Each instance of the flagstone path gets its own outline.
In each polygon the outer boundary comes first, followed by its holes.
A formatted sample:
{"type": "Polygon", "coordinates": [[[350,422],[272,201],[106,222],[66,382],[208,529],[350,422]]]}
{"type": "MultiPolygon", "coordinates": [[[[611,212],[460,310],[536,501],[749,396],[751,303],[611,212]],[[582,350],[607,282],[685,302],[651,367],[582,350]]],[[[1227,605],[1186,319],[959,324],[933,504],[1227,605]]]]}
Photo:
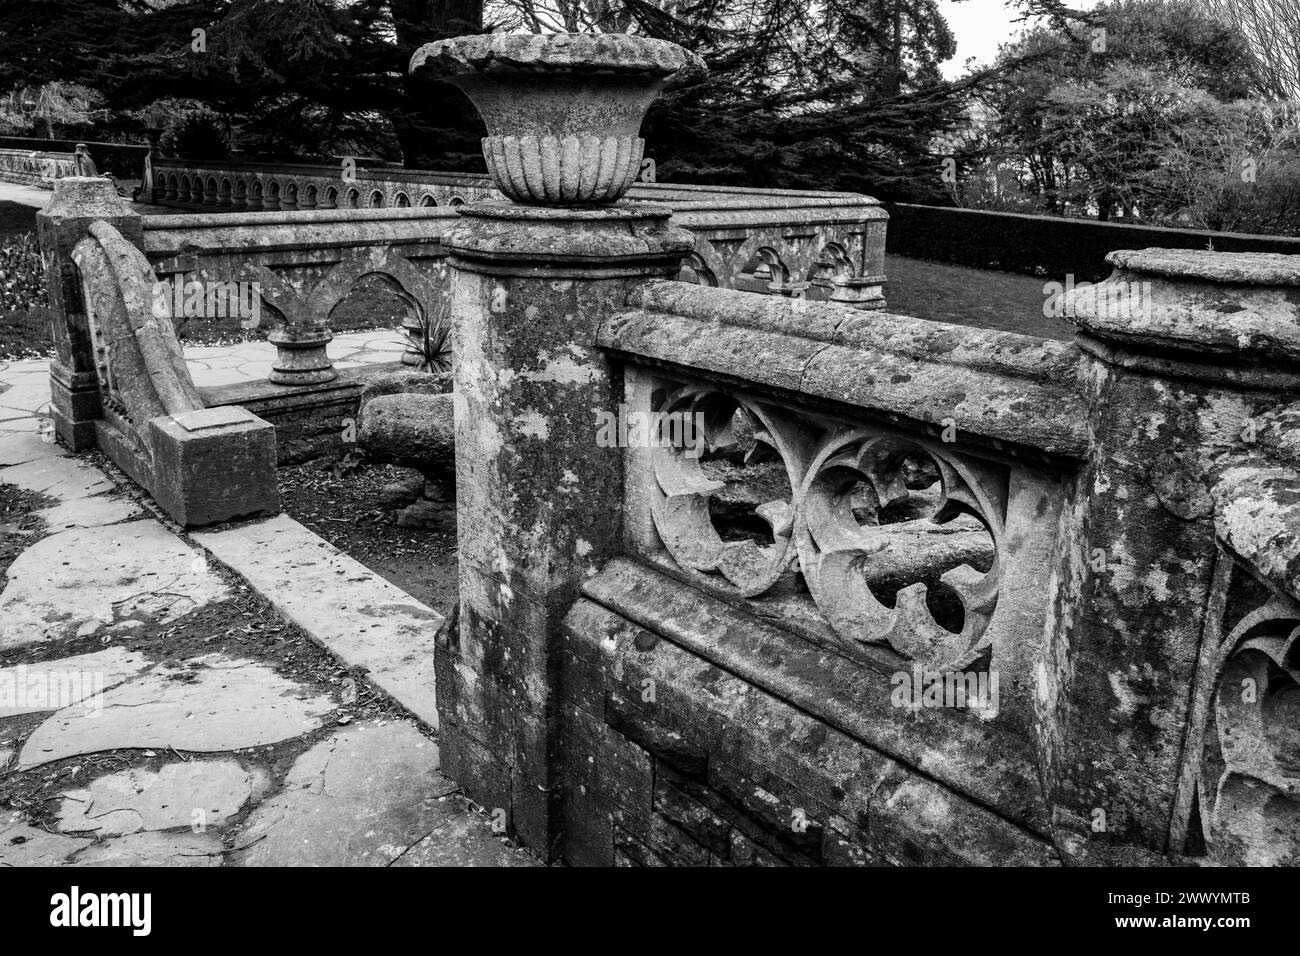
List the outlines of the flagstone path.
{"type": "MultiPolygon", "coordinates": [[[[27,361],[0,366],[0,493],[17,502],[0,525],[0,540],[10,543],[0,599],[0,866],[537,865],[531,856],[493,833],[488,816],[469,809],[454,783],[440,773],[429,645],[440,616],[285,516],[183,536],[155,515],[142,495],[94,456],[72,456],[52,438],[45,362],[27,361]]],[[[273,352],[266,342],[186,350],[199,385],[221,385],[266,375],[273,352]]],[[[340,335],[329,349],[339,364],[393,360],[402,347],[392,333],[340,335]]]]}

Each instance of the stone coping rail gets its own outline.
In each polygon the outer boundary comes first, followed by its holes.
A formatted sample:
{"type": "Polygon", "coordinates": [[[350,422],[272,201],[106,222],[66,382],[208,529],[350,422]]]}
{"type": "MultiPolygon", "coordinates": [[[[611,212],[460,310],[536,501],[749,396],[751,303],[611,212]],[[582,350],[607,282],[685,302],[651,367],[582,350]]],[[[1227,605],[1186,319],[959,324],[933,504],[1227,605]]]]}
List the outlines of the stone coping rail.
{"type": "Polygon", "coordinates": [[[663,281],[647,284],[633,299],[632,308],[609,317],[597,334],[598,345],[636,360],[665,363],[820,400],[828,400],[937,427],[949,421],[962,433],[1069,457],[1082,457],[1090,447],[1084,396],[1078,382],[1079,350],[1076,345],[1009,333],[967,328],[880,312],[867,313],[832,303],[799,302],[663,281]]]}
{"type": "MultiPolygon", "coordinates": [[[[144,215],[145,249],[151,255],[242,249],[254,244],[259,250],[278,245],[314,245],[327,240],[326,233],[335,230],[344,245],[367,239],[396,239],[405,234],[414,241],[437,238],[441,229],[460,218],[453,207],[373,208],[369,209],[345,209],[144,215]],[[248,233],[256,233],[255,243],[248,233]]],[[[685,228],[723,228],[747,225],[853,223],[868,219],[886,219],[886,215],[878,205],[847,194],[805,195],[798,198],[769,198],[703,199],[672,203],[677,222],[685,228]]]]}

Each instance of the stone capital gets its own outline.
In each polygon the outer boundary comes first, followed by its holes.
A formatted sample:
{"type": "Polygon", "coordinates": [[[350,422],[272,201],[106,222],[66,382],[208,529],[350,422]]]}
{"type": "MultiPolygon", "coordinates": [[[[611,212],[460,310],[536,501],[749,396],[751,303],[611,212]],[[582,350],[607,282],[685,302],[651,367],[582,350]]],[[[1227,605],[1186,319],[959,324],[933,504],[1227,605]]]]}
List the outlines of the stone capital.
{"type": "Polygon", "coordinates": [[[1081,283],[1065,296],[1066,317],[1079,328],[1081,346],[1108,363],[1161,375],[1241,388],[1293,388],[1300,385],[1300,261],[1300,257],[1255,253],[1221,253],[1199,250],[1153,248],[1137,251],[1123,250],[1110,253],[1106,259],[1116,268],[1110,277],[1097,284],[1081,283]]]}
{"type": "Polygon", "coordinates": [[[586,208],[528,206],[504,202],[485,202],[462,208],[462,219],[443,239],[454,267],[463,271],[500,275],[543,275],[568,278],[597,279],[677,273],[681,258],[693,249],[694,237],[671,223],[671,208],[654,203],[626,202],[606,207],[586,208]]]}

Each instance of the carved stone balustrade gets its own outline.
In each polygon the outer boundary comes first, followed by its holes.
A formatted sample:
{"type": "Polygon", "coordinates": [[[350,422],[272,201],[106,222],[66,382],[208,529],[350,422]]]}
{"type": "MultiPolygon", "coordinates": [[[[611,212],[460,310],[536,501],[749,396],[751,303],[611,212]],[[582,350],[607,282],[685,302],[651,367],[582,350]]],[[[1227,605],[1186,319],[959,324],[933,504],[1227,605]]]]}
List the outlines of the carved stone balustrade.
{"type": "Polygon", "coordinates": [[[51,189],[57,179],[77,175],[75,154],[67,152],[15,149],[0,149],[0,180],[51,189]]]}
{"type": "Polygon", "coordinates": [[[131,215],[108,178],[67,177],[58,181],[50,204],[38,214],[38,228],[46,270],[56,356],[49,369],[56,434],[76,452],[96,446],[146,489],[173,519],[185,526],[198,526],[242,516],[279,511],[274,427],[241,407],[207,408],[193,384],[168,314],[156,307],[157,278],[141,249],[140,217],[131,215]]]}
{"type": "Polygon", "coordinates": [[[438,683],[446,767],[481,805],[501,809],[528,845],[569,862],[599,864],[1293,862],[1299,850],[1295,582],[1300,580],[1299,450],[1289,432],[1300,381],[1294,263],[1159,251],[1115,254],[1116,276],[1069,304],[1080,333],[1071,345],[843,307],[857,291],[843,279],[823,304],[801,298],[802,284],[769,270],[751,276],[791,295],[760,297],[664,280],[693,244],[674,239],[673,219],[630,202],[587,211],[488,203],[472,207],[449,237],[457,344],[457,451],[461,569],[459,624],[439,640],[438,683]]]}

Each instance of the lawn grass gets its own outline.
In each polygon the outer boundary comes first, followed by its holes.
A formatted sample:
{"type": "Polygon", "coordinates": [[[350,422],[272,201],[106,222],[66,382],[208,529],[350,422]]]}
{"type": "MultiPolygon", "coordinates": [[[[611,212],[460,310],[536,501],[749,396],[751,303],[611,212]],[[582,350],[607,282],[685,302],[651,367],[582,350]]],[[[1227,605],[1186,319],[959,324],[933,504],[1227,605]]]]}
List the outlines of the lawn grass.
{"type": "Polygon", "coordinates": [[[1044,279],[1012,273],[985,270],[889,255],[885,257],[887,311],[948,323],[993,329],[1062,340],[1073,339],[1073,327],[1063,319],[1044,316],[1043,307],[1047,297],[1043,290],[1044,279]]]}

